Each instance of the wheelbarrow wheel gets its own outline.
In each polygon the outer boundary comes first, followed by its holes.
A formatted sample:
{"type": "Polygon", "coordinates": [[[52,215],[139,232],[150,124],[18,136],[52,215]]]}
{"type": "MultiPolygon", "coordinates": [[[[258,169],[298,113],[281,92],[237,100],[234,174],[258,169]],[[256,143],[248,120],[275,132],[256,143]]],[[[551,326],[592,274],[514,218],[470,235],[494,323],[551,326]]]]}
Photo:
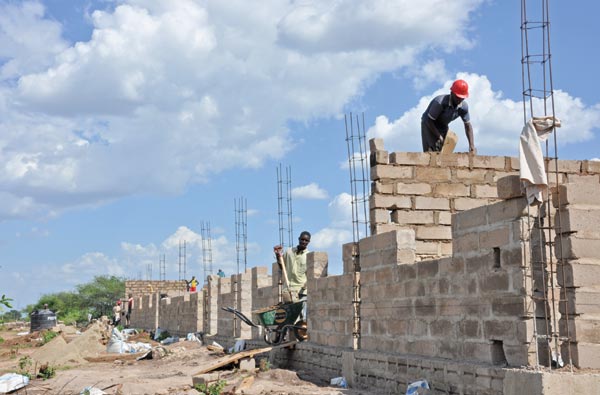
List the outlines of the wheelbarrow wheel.
{"type": "Polygon", "coordinates": [[[264,334],[264,340],[267,344],[272,345],[276,345],[280,343],[281,341],[281,334],[278,330],[273,331],[273,330],[266,329],[265,333],[264,334]]]}
{"type": "Polygon", "coordinates": [[[294,328],[294,334],[297,340],[301,342],[307,340],[308,338],[307,325],[306,321],[302,320],[302,321],[297,322],[294,328]]]}

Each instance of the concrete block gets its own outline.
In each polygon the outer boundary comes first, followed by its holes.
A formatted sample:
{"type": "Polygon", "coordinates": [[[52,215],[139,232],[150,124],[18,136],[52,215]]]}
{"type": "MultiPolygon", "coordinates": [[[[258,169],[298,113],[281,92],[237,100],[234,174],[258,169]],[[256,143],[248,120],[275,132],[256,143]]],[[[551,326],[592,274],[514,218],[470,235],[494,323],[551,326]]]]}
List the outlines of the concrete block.
{"type": "Polygon", "coordinates": [[[459,338],[474,340],[483,340],[482,335],[482,329],[480,321],[475,319],[468,319],[459,321],[458,330],[458,334],[459,338]]]}
{"type": "Polygon", "coordinates": [[[470,195],[470,186],[460,183],[441,183],[434,186],[434,194],[441,197],[455,197],[460,196],[465,197],[470,195]]]}
{"type": "Polygon", "coordinates": [[[453,206],[454,210],[459,211],[464,211],[483,206],[488,204],[487,199],[462,198],[454,198],[453,201],[453,206]]]}
{"type": "Polygon", "coordinates": [[[446,198],[427,197],[421,196],[417,196],[413,199],[415,199],[415,210],[450,210],[449,200],[446,198]]]}
{"type": "Polygon", "coordinates": [[[428,261],[424,261],[416,263],[415,265],[417,269],[417,277],[419,280],[423,280],[436,277],[439,271],[439,260],[430,260],[428,261]]]}
{"type": "Polygon", "coordinates": [[[432,165],[434,166],[454,168],[461,167],[465,168],[470,166],[469,165],[470,158],[469,154],[463,153],[454,153],[450,154],[432,153],[432,165]]]}
{"type": "Polygon", "coordinates": [[[372,166],[370,172],[371,180],[375,181],[382,179],[414,179],[414,167],[405,166],[383,165],[379,165],[372,166]]]}
{"type": "Polygon", "coordinates": [[[358,243],[350,243],[342,244],[343,274],[354,273],[354,261],[353,257],[357,257],[358,253],[358,243]]]}
{"type": "MultiPolygon", "coordinates": [[[[579,288],[575,289],[560,290],[559,312],[562,314],[575,315],[582,315],[583,317],[587,317],[591,315],[600,316],[600,288],[579,288]]],[[[600,344],[600,337],[598,340],[600,344]]]]}
{"type": "Polygon", "coordinates": [[[390,218],[391,214],[389,210],[385,209],[370,209],[369,213],[370,217],[370,224],[388,223],[390,222],[390,218]]]}
{"type": "Polygon", "coordinates": [[[509,341],[515,339],[516,335],[516,329],[514,320],[506,319],[502,320],[496,319],[490,320],[483,320],[483,332],[485,340],[498,340],[509,341]]]}
{"type": "Polygon", "coordinates": [[[254,372],[256,368],[256,363],[254,358],[242,358],[239,363],[239,367],[240,371],[254,372]]]}
{"type": "Polygon", "coordinates": [[[417,167],[415,173],[415,179],[421,182],[444,181],[451,181],[451,172],[449,168],[420,167],[417,167]]]}
{"type": "Polygon", "coordinates": [[[563,173],[577,173],[577,174],[581,173],[582,167],[582,162],[577,160],[560,160],[556,161],[555,159],[551,159],[548,163],[547,168],[550,172],[555,172],[558,168],[558,172],[563,173]]]}
{"type": "Polygon", "coordinates": [[[473,198],[482,199],[490,198],[494,199],[498,198],[497,187],[494,185],[480,184],[476,184],[471,186],[471,195],[473,198]]]}
{"type": "Polygon", "coordinates": [[[482,362],[491,363],[492,361],[492,351],[491,349],[492,345],[488,342],[466,341],[463,343],[462,354],[462,359],[469,361],[478,361],[482,362]]]}
{"type": "Polygon", "coordinates": [[[509,291],[509,279],[510,277],[507,272],[503,271],[498,271],[496,272],[480,273],[479,283],[482,294],[489,294],[498,292],[509,291]]]}
{"type": "Polygon", "coordinates": [[[479,242],[479,249],[489,249],[504,246],[510,244],[510,228],[507,224],[487,231],[481,231],[479,234],[480,241],[479,242]]]}
{"type": "Polygon", "coordinates": [[[391,221],[398,224],[402,225],[407,224],[434,224],[434,211],[418,211],[396,210],[391,213],[391,221]]]}
{"type": "Polygon", "coordinates": [[[487,225],[487,206],[481,206],[465,211],[455,214],[453,223],[452,227],[455,234],[462,234],[466,230],[473,228],[482,226],[487,225]]]}
{"type": "Polygon", "coordinates": [[[388,165],[389,161],[389,155],[387,151],[377,150],[379,151],[371,151],[370,156],[370,162],[371,166],[378,164],[388,165]]]}
{"type": "Polygon", "coordinates": [[[424,195],[432,193],[432,188],[431,184],[427,183],[409,183],[397,182],[396,187],[395,193],[403,195],[424,195]]]}
{"type": "Polygon", "coordinates": [[[561,287],[592,287],[600,285],[600,259],[596,260],[578,261],[571,261],[562,265],[557,265],[557,276],[558,282],[561,287]]]}
{"type": "Polygon", "coordinates": [[[578,232],[577,237],[581,238],[600,239],[600,229],[597,224],[600,224],[600,206],[594,209],[583,209],[576,206],[567,206],[568,210],[564,208],[558,211],[558,215],[554,215],[555,230],[563,233],[578,232]]]}
{"type": "Polygon", "coordinates": [[[434,223],[442,225],[451,225],[452,223],[452,214],[449,212],[444,211],[434,212],[434,223]]]}
{"type": "Polygon", "coordinates": [[[497,317],[516,317],[523,318],[529,315],[527,302],[527,298],[523,296],[499,296],[497,297],[492,297],[490,301],[492,314],[497,317]]]}
{"type": "Polygon", "coordinates": [[[369,139],[369,143],[370,151],[377,151],[384,150],[384,140],[381,138],[371,138],[373,139],[369,139]]]}
{"type": "Polygon", "coordinates": [[[523,196],[523,192],[521,189],[521,181],[519,175],[511,175],[499,178],[496,186],[497,188],[497,196],[501,199],[509,199],[523,196]]]}
{"type": "Polygon", "coordinates": [[[415,251],[417,255],[441,256],[441,247],[439,242],[426,241],[416,240],[416,249],[415,251]]]}
{"type": "Polygon", "coordinates": [[[408,152],[394,152],[390,154],[390,163],[400,165],[405,165],[428,166],[430,163],[430,153],[408,152]]]}
{"type": "Polygon", "coordinates": [[[596,344],[600,344],[600,319],[587,319],[583,317],[569,317],[568,320],[562,316],[559,322],[559,332],[561,336],[569,337],[574,342],[583,342],[596,344]]]}
{"type": "Polygon", "coordinates": [[[554,253],[558,256],[562,255],[563,259],[582,259],[589,258],[596,259],[600,258],[600,239],[581,239],[574,237],[566,237],[558,238],[558,237],[554,239],[556,243],[554,253]],[[562,252],[560,247],[562,243],[562,252]]]}
{"type": "Polygon", "coordinates": [[[593,161],[591,160],[584,160],[582,164],[582,170],[586,173],[591,173],[600,174],[600,161],[598,160],[593,161]]]}
{"type": "Polygon", "coordinates": [[[508,162],[510,169],[510,170],[514,170],[516,171],[520,170],[520,166],[519,159],[518,157],[510,157],[508,158],[508,162]]]}
{"type": "Polygon", "coordinates": [[[525,216],[528,213],[527,208],[527,202],[526,198],[517,198],[504,201],[498,202],[488,206],[488,223],[493,224],[499,222],[508,221],[525,216]]]}
{"type": "Polygon", "coordinates": [[[479,235],[475,233],[469,233],[463,235],[457,236],[455,235],[453,239],[452,248],[455,254],[466,254],[466,253],[479,251],[479,235]]]}
{"type": "Polygon", "coordinates": [[[504,170],[506,166],[506,157],[500,156],[487,156],[477,155],[473,157],[473,168],[480,168],[491,169],[504,170]]]}
{"type": "Polygon", "coordinates": [[[600,196],[600,184],[593,184],[587,183],[585,184],[563,184],[553,191],[552,198],[553,206],[556,207],[567,205],[593,206],[597,207],[600,206],[600,199],[597,198],[600,196]]]}
{"type": "Polygon", "coordinates": [[[416,231],[416,240],[451,240],[452,236],[451,227],[447,226],[417,226],[416,231]]]}
{"type": "MultiPolygon", "coordinates": [[[[561,348],[561,353],[564,360],[570,355],[576,367],[581,368],[600,369],[600,344],[583,342],[572,343],[564,342],[561,348]]],[[[595,383],[597,385],[591,388],[600,388],[600,380],[598,377],[595,383]]],[[[589,387],[581,390],[584,392],[572,392],[575,393],[585,393],[591,389],[589,387]]]]}
{"type": "Polygon", "coordinates": [[[410,197],[398,195],[390,195],[372,194],[369,198],[369,205],[370,209],[380,208],[391,209],[408,209],[412,208],[412,202],[410,197]]]}
{"type": "Polygon", "coordinates": [[[456,174],[455,181],[465,181],[468,183],[481,183],[485,182],[488,171],[487,170],[475,169],[469,170],[471,169],[457,169],[456,174]]]}
{"type": "Polygon", "coordinates": [[[307,267],[307,278],[312,279],[316,278],[327,277],[328,265],[328,254],[325,252],[309,252],[306,257],[307,267]]]}
{"type": "Polygon", "coordinates": [[[388,182],[384,182],[380,180],[379,180],[372,182],[372,193],[380,194],[384,194],[391,195],[395,193],[395,183],[388,182]]]}
{"type": "Polygon", "coordinates": [[[590,175],[572,174],[564,174],[562,183],[567,184],[565,183],[584,184],[598,184],[600,181],[599,175],[595,174],[590,175]]]}

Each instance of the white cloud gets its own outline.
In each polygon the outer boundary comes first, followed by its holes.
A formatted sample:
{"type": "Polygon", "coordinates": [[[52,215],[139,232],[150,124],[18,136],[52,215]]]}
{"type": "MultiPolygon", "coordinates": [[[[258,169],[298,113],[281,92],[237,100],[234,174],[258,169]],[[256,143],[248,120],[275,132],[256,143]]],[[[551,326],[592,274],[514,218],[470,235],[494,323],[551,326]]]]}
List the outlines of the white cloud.
{"type": "Polygon", "coordinates": [[[314,183],[310,183],[310,184],[298,187],[292,189],[292,198],[315,199],[327,199],[328,195],[327,191],[321,188],[318,184],[314,183]]]}
{"type": "Polygon", "coordinates": [[[328,205],[328,211],[330,222],[328,226],[316,232],[311,239],[311,245],[314,250],[324,250],[332,248],[340,248],[341,245],[352,241],[352,196],[346,193],[343,193],[336,196],[328,205]]]}
{"type": "Polygon", "coordinates": [[[290,120],[304,121],[336,115],[382,73],[401,70],[412,64],[420,53],[432,47],[447,48],[447,42],[470,46],[465,34],[470,16],[484,0],[441,1],[425,0],[416,8],[411,1],[339,2],[220,2],[124,0],[108,11],[92,11],[90,21],[94,28],[90,39],[67,46],[58,23],[45,17],[43,7],[35,2],[1,6],[0,15],[0,57],[6,59],[0,77],[0,155],[7,166],[0,167],[0,177],[9,205],[0,212],[0,219],[58,213],[72,207],[101,204],[131,194],[178,194],[192,183],[205,182],[216,173],[235,167],[260,167],[266,160],[279,159],[300,143],[290,136],[287,126],[290,120]],[[25,45],[17,45],[18,37],[26,37],[25,45]]]}
{"type": "Polygon", "coordinates": [[[414,65],[418,67],[409,68],[407,75],[413,79],[413,85],[417,91],[421,91],[429,85],[433,83],[443,83],[450,78],[450,74],[446,69],[444,59],[435,59],[425,63],[424,65],[414,65]]]}
{"type": "MultiPolygon", "coordinates": [[[[469,109],[475,136],[475,143],[479,154],[496,155],[517,155],[518,151],[519,138],[523,124],[522,102],[518,102],[505,98],[501,91],[494,91],[490,82],[486,76],[464,73],[460,73],[455,77],[465,79],[469,84],[469,109]]],[[[420,119],[431,99],[440,94],[446,94],[449,90],[452,80],[448,80],[443,86],[432,94],[421,98],[416,106],[408,110],[396,120],[391,121],[385,116],[377,116],[375,124],[367,132],[368,136],[384,138],[388,151],[421,151],[420,119]]],[[[564,91],[556,90],[554,94],[555,102],[556,116],[562,120],[562,127],[557,129],[557,139],[560,145],[590,140],[593,136],[593,131],[600,123],[600,103],[592,106],[585,106],[579,98],[572,97],[564,91]]],[[[459,135],[459,142],[456,152],[466,152],[468,147],[462,124],[458,118],[449,127],[459,135]]],[[[536,101],[534,113],[543,115],[541,102],[536,101]]]]}

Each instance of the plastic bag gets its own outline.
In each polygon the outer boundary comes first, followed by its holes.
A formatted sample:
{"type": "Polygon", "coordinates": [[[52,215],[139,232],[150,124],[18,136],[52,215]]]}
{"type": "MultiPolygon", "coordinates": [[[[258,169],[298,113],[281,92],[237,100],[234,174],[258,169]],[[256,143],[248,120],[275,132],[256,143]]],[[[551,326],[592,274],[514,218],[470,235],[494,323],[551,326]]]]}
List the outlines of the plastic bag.
{"type": "Polygon", "coordinates": [[[427,381],[425,380],[419,380],[408,385],[406,395],[427,394],[431,393],[429,392],[430,388],[427,381]]]}
{"type": "Polygon", "coordinates": [[[29,377],[25,376],[15,373],[8,373],[0,376],[0,393],[6,393],[11,392],[20,388],[24,387],[29,384],[29,377]]]}
{"type": "Polygon", "coordinates": [[[331,379],[330,384],[331,385],[337,386],[343,388],[347,388],[347,383],[345,377],[337,377],[331,379]]]}

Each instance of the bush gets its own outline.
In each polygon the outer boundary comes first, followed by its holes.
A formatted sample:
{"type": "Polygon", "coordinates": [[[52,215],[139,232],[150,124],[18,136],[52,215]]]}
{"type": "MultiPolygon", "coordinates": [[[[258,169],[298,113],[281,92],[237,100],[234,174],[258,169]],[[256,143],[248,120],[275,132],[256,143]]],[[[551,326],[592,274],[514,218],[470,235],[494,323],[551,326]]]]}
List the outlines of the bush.
{"type": "Polygon", "coordinates": [[[224,380],[218,380],[217,382],[210,385],[205,384],[207,383],[196,384],[194,387],[201,395],[219,395],[221,394],[224,387],[226,386],[227,382],[224,380]]]}
{"type": "Polygon", "coordinates": [[[57,336],[58,336],[58,333],[53,331],[45,331],[41,333],[42,337],[42,345],[43,345],[49,342],[57,336]]]}

